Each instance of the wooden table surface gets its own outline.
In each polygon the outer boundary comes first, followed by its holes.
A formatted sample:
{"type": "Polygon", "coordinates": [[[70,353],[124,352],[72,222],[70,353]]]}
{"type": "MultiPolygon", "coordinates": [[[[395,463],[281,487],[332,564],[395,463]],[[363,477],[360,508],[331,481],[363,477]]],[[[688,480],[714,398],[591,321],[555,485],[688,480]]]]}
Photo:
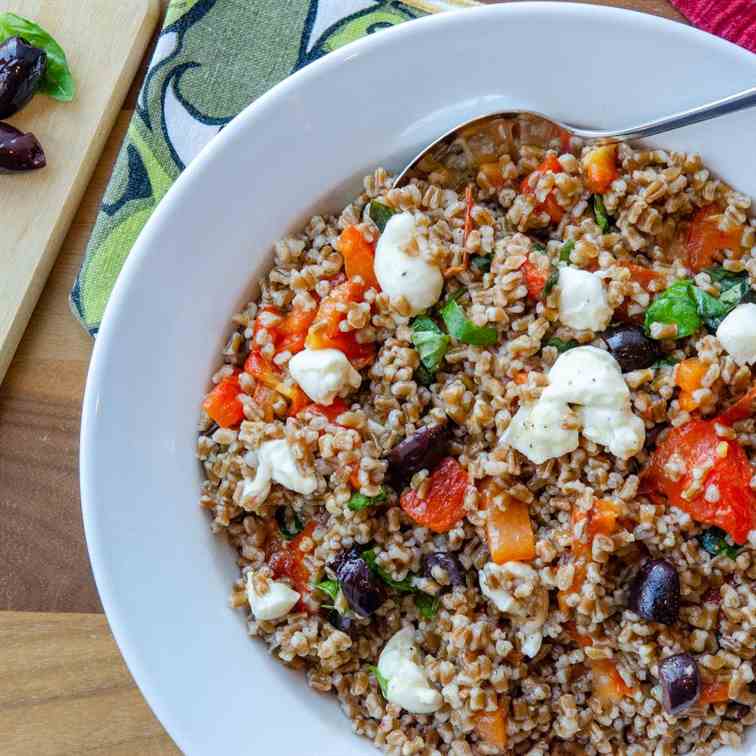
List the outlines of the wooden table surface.
{"type": "MultiPolygon", "coordinates": [[[[78,479],[78,443],[82,396],[93,343],[70,314],[67,295],[80,265],[106,183],[133,110],[144,66],[126,101],[13,362],[0,389],[0,610],[0,752],[10,756],[60,754],[173,754],[178,752],[136,689],[109,632],[90,570],[81,520],[78,479]]],[[[593,4],[631,8],[678,20],[684,20],[667,0],[599,0],[593,4]]]]}

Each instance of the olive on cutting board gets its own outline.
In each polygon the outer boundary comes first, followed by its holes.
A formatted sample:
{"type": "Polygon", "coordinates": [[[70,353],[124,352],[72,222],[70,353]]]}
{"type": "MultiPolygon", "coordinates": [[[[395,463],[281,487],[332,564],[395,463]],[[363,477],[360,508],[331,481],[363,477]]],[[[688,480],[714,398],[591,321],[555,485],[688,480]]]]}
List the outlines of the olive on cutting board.
{"type": "Polygon", "coordinates": [[[42,147],[34,135],[30,133],[24,133],[9,124],[0,122],[0,173],[15,173],[36,170],[42,168],[46,165],[46,157],[42,147]]]}
{"type": "Polygon", "coordinates": [[[30,44],[22,37],[14,36],[0,44],[0,118],[6,118],[20,111],[33,97],[39,88],[47,66],[47,55],[45,51],[30,44]]]}

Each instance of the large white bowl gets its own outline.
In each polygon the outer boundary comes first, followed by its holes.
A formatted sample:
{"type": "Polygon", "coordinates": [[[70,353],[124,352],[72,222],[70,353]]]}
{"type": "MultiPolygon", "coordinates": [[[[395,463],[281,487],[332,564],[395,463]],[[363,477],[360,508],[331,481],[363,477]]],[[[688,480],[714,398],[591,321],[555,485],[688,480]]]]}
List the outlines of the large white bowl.
{"type": "MultiPolygon", "coordinates": [[[[618,127],[687,107],[755,84],[756,56],[693,29],[646,15],[567,3],[524,3],[445,14],[401,25],[330,54],[277,86],[234,120],[184,173],[161,203],[128,259],[109,304],[91,364],[82,422],[81,479],[84,519],[92,566],[109,622],[131,672],[158,717],[181,748],[189,754],[372,754],[371,745],[355,736],[332,699],[314,694],[300,676],[273,662],[262,645],[247,638],[242,614],[227,608],[228,589],[237,572],[230,548],[212,535],[197,503],[201,475],[194,456],[197,410],[229,329],[229,316],[252,293],[252,283],[269,265],[271,244],[317,209],[333,209],[360,189],[359,177],[380,163],[394,169],[426,142],[464,118],[514,106],[549,113],[566,121],[601,127],[618,127]]],[[[753,111],[662,137],[668,147],[701,151],[708,164],[741,190],[756,194],[753,163],[756,116],[753,111]]]]}

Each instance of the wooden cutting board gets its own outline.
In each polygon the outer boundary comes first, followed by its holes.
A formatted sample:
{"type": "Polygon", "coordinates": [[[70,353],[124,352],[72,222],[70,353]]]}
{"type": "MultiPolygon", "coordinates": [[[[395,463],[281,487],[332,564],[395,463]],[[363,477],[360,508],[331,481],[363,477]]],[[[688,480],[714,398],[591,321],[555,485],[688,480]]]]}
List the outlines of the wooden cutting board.
{"type": "Polygon", "coordinates": [[[35,133],[47,155],[47,167],[36,172],[14,175],[0,174],[0,378],[1,382],[53,264],[57,253],[153,32],[160,14],[160,0],[0,0],[0,12],[10,11],[38,22],[56,38],[65,51],[77,84],[77,95],[72,103],[60,103],[40,94],[20,113],[7,120],[18,129],[35,133]]]}

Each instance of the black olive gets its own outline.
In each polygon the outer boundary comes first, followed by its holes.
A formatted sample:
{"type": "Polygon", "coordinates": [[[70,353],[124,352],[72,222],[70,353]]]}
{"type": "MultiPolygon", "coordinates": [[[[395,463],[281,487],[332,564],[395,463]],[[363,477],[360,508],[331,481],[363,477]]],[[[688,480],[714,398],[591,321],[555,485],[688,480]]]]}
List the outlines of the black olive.
{"type": "Polygon", "coordinates": [[[640,570],[630,586],[629,597],[629,608],[644,619],[668,625],[672,624],[678,619],[680,600],[680,582],[676,568],[665,559],[649,560],[641,566],[640,570]]]}
{"type": "Polygon", "coordinates": [[[47,164],[43,149],[35,137],[30,133],[25,134],[9,124],[0,122],[0,173],[23,172],[42,168],[47,164]]]}
{"type": "Polygon", "coordinates": [[[424,557],[423,564],[423,572],[427,578],[435,579],[432,573],[433,567],[438,567],[445,571],[448,577],[450,585],[454,587],[464,585],[465,582],[460,564],[455,556],[446,552],[435,552],[424,557]]]}
{"type": "Polygon", "coordinates": [[[697,702],[700,690],[700,674],[695,660],[689,653],[681,653],[663,660],[659,665],[659,677],[662,687],[662,695],[663,705],[668,714],[677,715],[697,702]]]}
{"type": "Polygon", "coordinates": [[[446,454],[448,443],[448,432],[445,426],[439,425],[423,426],[411,436],[405,439],[392,449],[388,455],[388,474],[395,488],[399,491],[408,484],[414,474],[423,469],[432,470],[446,454]]]}
{"type": "Polygon", "coordinates": [[[370,569],[367,563],[355,547],[348,552],[342,554],[330,565],[337,577],[344,597],[352,610],[360,617],[368,617],[378,609],[385,600],[385,589],[382,582],[370,569]]]}
{"type": "Polygon", "coordinates": [[[621,325],[607,330],[602,335],[612,356],[617,360],[623,372],[628,372],[649,367],[660,358],[661,354],[659,343],[647,337],[639,327],[628,325],[621,325]]]}
{"type": "Polygon", "coordinates": [[[33,97],[45,72],[47,63],[47,55],[45,51],[31,45],[20,37],[11,37],[0,45],[0,118],[9,117],[23,108],[33,97]]]}
{"type": "Polygon", "coordinates": [[[340,614],[337,610],[333,609],[328,613],[328,620],[333,627],[349,635],[352,633],[355,623],[351,617],[340,614]]]}

